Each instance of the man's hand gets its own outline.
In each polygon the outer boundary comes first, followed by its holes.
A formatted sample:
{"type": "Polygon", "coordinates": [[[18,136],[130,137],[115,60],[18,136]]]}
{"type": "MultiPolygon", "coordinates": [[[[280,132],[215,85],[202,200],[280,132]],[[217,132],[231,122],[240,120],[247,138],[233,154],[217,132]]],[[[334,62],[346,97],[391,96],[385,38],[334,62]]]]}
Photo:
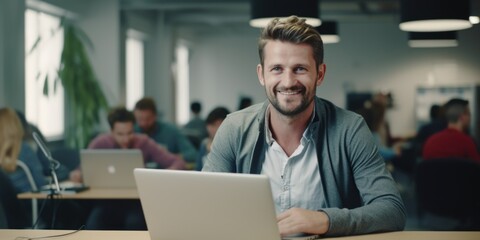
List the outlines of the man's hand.
{"type": "Polygon", "coordinates": [[[327,232],[329,227],[329,219],[326,213],[319,211],[315,211],[307,210],[299,208],[292,208],[280,214],[277,218],[277,222],[281,236],[285,236],[298,233],[319,234],[323,234],[327,232]]]}

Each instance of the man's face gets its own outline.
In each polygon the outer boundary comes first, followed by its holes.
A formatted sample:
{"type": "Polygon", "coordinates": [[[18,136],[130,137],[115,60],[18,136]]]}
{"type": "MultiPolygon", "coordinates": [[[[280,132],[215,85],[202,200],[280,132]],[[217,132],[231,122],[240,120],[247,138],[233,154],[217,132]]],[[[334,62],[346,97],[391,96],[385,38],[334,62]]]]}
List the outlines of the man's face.
{"type": "Polygon", "coordinates": [[[122,148],[129,148],[134,135],[134,133],[133,122],[116,122],[113,127],[111,131],[114,138],[117,144],[122,148]]]}
{"type": "Polygon", "coordinates": [[[134,110],[134,114],[138,125],[143,131],[147,131],[153,128],[156,120],[156,116],[155,113],[150,110],[140,110],[136,109],[138,110],[134,110]]]}
{"type": "Polygon", "coordinates": [[[314,59],[312,47],[306,44],[296,44],[278,41],[269,41],[264,48],[264,63],[263,67],[259,64],[257,67],[257,74],[261,85],[265,87],[267,97],[275,109],[280,113],[286,116],[295,116],[303,112],[312,104],[316,91],[316,87],[322,83],[325,71],[324,63],[317,67],[314,59]]]}

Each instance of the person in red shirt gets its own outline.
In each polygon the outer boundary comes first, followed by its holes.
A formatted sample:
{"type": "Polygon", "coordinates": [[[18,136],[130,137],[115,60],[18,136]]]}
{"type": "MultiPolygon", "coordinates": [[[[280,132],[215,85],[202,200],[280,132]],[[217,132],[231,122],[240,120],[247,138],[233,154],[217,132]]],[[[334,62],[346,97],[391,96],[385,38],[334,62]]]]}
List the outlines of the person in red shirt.
{"type": "Polygon", "coordinates": [[[428,138],[423,148],[422,155],[423,159],[426,160],[444,158],[450,158],[469,159],[474,160],[480,163],[480,155],[477,150],[474,140],[467,134],[469,128],[471,116],[467,100],[459,99],[454,98],[447,102],[445,106],[445,112],[448,123],[448,127],[445,129],[435,134],[428,138]]]}

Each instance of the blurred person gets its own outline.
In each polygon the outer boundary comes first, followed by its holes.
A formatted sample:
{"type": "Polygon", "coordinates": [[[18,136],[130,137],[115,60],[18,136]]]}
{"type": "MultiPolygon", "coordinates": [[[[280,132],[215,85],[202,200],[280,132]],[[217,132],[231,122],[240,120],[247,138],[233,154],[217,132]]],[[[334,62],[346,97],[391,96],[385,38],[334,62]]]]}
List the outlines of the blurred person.
{"type": "Polygon", "coordinates": [[[21,122],[15,110],[8,108],[2,108],[0,111],[0,168],[8,174],[15,188],[18,193],[29,192],[33,190],[28,180],[26,173],[19,167],[17,167],[17,161],[23,162],[29,169],[32,174],[33,179],[37,187],[39,188],[47,184],[43,171],[42,166],[36,155],[29,145],[23,140],[24,132],[21,122]]]}
{"type": "Polygon", "coordinates": [[[208,137],[208,133],[206,128],[206,124],[205,120],[201,117],[202,106],[200,102],[196,101],[191,103],[190,108],[192,115],[192,117],[188,123],[184,125],[183,129],[182,130],[186,136],[190,139],[193,145],[198,149],[201,142],[204,138],[208,137]]]}
{"type": "Polygon", "coordinates": [[[241,110],[250,106],[253,104],[252,98],[248,97],[242,97],[239,102],[238,110],[241,110]]]}
{"type": "Polygon", "coordinates": [[[177,156],[171,153],[166,149],[159,146],[151,139],[147,136],[143,134],[139,134],[134,132],[135,117],[131,112],[121,106],[120,108],[116,108],[111,111],[108,116],[108,120],[110,127],[110,133],[101,134],[92,140],[89,144],[88,148],[93,149],[140,149],[143,155],[144,163],[154,162],[158,164],[161,169],[174,169],[181,170],[185,169],[185,162],[177,156]]]}
{"type": "MultiPolygon", "coordinates": [[[[151,139],[147,136],[143,134],[134,133],[135,116],[123,106],[112,110],[108,115],[108,122],[111,129],[111,133],[102,134],[93,139],[87,148],[94,149],[140,149],[143,155],[144,163],[154,162],[158,164],[160,168],[181,170],[185,169],[185,162],[181,159],[158,145],[151,139]]],[[[86,229],[95,230],[146,230],[146,225],[142,209],[139,200],[111,200],[113,201],[104,200],[96,203],[91,212],[86,224],[86,229]]]]}
{"type": "Polygon", "coordinates": [[[420,127],[414,139],[416,151],[420,157],[422,153],[423,146],[427,139],[434,134],[439,132],[447,128],[448,124],[447,120],[446,120],[444,111],[444,107],[436,104],[433,104],[430,108],[429,114],[430,118],[430,122],[427,123],[420,127]]]}
{"type": "Polygon", "coordinates": [[[323,60],[323,43],[318,32],[303,19],[292,16],[285,19],[274,19],[262,31],[258,46],[260,62],[257,66],[257,75],[260,83],[264,88],[268,100],[263,103],[229,114],[218,130],[213,141],[210,153],[202,171],[264,174],[269,177],[277,214],[277,222],[281,236],[288,236],[304,233],[330,236],[349,235],[402,230],[405,225],[405,208],[395,182],[386,168],[384,161],[376,149],[372,135],[362,118],[358,115],[340,108],[328,101],[315,96],[317,87],[321,85],[325,76],[326,66],[323,60]]]}
{"type": "MultiPolygon", "coordinates": [[[[34,141],[33,133],[36,133],[43,142],[48,143],[42,132],[36,126],[32,124],[27,121],[24,114],[20,111],[16,110],[17,115],[21,122],[24,130],[24,134],[23,141],[28,144],[35,153],[42,166],[44,176],[51,176],[51,165],[50,161],[41,150],[35,140],[34,141]]],[[[79,182],[81,181],[79,173],[76,169],[69,170],[65,165],[60,162],[57,162],[55,172],[59,181],[64,181],[69,180],[75,182],[79,182]]]]}
{"type": "Polygon", "coordinates": [[[195,162],[197,155],[197,151],[190,141],[188,139],[175,125],[158,120],[157,119],[157,111],[155,101],[151,98],[146,97],[139,100],[136,104],[134,109],[134,113],[136,120],[136,124],[134,128],[135,132],[139,133],[143,133],[147,135],[160,145],[165,147],[170,152],[178,155],[188,162],[193,163],[195,162]]]}
{"type": "Polygon", "coordinates": [[[211,148],[211,144],[218,129],[223,121],[227,116],[230,113],[228,109],[224,107],[217,107],[211,111],[208,115],[206,119],[206,125],[208,132],[208,137],[203,140],[200,146],[199,155],[197,159],[196,166],[196,170],[201,171],[202,167],[211,148]]]}
{"type": "Polygon", "coordinates": [[[425,143],[423,148],[422,157],[425,160],[444,158],[450,158],[469,159],[480,163],[480,156],[474,141],[468,134],[471,118],[468,101],[463,99],[455,98],[448,101],[445,105],[445,116],[448,122],[447,128],[429,137],[425,143]]]}

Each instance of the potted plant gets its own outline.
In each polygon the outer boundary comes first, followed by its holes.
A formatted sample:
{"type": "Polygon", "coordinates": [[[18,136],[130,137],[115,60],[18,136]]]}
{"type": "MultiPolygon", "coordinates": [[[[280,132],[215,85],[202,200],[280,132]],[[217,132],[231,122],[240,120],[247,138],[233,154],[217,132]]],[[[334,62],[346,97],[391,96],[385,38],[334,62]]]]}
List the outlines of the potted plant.
{"type": "Polygon", "coordinates": [[[96,132],[96,128],[100,120],[100,115],[103,110],[108,110],[108,103],[96,77],[85,49],[85,43],[89,43],[92,46],[91,42],[83,31],[72,23],[64,18],[61,23],[64,35],[64,43],[58,73],[58,78],[64,88],[66,99],[66,108],[65,141],[68,146],[78,148],[85,148],[90,140],[96,132]]]}
{"type": "MultiPolygon", "coordinates": [[[[92,67],[85,48],[87,44],[93,49],[93,45],[87,35],[71,21],[63,17],[58,28],[63,30],[63,47],[59,64],[54,81],[54,92],[58,83],[62,84],[64,89],[65,101],[65,130],[64,139],[67,146],[78,149],[85,148],[90,140],[96,133],[96,128],[100,121],[100,115],[103,111],[108,109],[108,103],[92,67]]],[[[49,96],[48,75],[46,72],[43,85],[43,95],[49,96]]],[[[37,48],[41,40],[39,37],[30,51],[31,52],[37,48]]],[[[53,34],[60,32],[54,30],[53,34]]],[[[38,73],[38,77],[43,74],[38,73]]]]}

